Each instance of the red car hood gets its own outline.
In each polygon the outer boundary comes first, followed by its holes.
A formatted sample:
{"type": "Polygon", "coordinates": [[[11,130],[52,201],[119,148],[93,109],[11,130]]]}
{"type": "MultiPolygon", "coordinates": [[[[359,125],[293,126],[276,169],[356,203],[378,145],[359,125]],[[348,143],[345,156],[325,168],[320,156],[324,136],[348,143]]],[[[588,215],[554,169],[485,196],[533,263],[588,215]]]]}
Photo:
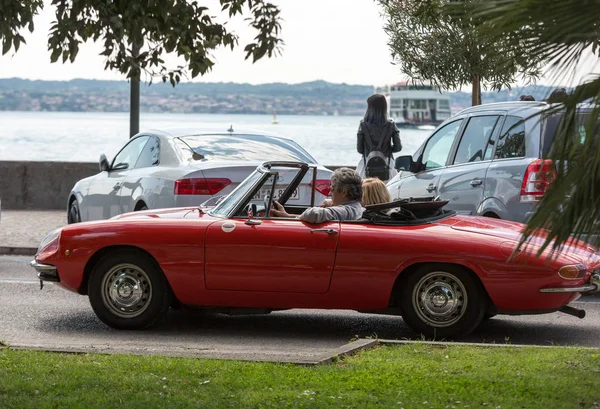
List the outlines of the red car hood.
{"type": "MultiPolygon", "coordinates": [[[[480,217],[460,217],[459,221],[451,226],[452,229],[485,235],[499,238],[516,243],[520,241],[525,225],[520,223],[490,218],[480,217]]],[[[585,242],[572,240],[561,248],[561,253],[566,253],[572,256],[577,255],[581,256],[582,261],[587,259],[597,253],[597,250],[585,242]]],[[[547,234],[544,230],[529,237],[527,247],[532,249],[536,253],[546,240],[547,234]]]]}
{"type": "Polygon", "coordinates": [[[157,219],[183,219],[200,218],[205,216],[210,217],[205,214],[208,208],[204,208],[201,212],[198,207],[187,207],[185,208],[173,208],[138,211],[129,213],[125,213],[115,217],[112,219],[146,219],[150,218],[157,219]]]}

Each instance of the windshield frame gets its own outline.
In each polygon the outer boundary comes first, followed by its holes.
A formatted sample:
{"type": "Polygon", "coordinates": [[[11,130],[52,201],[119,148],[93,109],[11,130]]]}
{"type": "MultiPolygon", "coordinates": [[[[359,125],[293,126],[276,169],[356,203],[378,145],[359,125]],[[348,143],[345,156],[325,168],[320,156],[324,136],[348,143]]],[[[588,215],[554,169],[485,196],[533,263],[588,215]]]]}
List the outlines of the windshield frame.
{"type": "Polygon", "coordinates": [[[230,214],[235,214],[240,202],[244,202],[245,197],[247,197],[248,193],[254,191],[256,187],[263,184],[264,180],[269,177],[271,172],[265,169],[261,166],[260,166],[243,181],[228,195],[207,213],[211,216],[222,218],[230,218],[230,214]]]}
{"type": "MultiPolygon", "coordinates": [[[[228,219],[239,212],[246,203],[257,191],[265,182],[270,176],[279,174],[278,170],[272,170],[272,168],[294,168],[299,169],[299,172],[288,186],[282,196],[284,199],[282,204],[285,204],[285,200],[290,196],[293,191],[301,182],[305,174],[312,168],[316,174],[316,165],[299,162],[266,162],[261,165],[243,181],[224,199],[208,212],[209,216],[228,219]]],[[[271,187],[271,194],[275,187],[276,177],[271,187]]],[[[267,206],[270,208],[272,201],[272,193],[267,206]]],[[[312,189],[314,197],[314,182],[312,189]]],[[[314,198],[311,198],[311,203],[314,203],[314,198]]]]}

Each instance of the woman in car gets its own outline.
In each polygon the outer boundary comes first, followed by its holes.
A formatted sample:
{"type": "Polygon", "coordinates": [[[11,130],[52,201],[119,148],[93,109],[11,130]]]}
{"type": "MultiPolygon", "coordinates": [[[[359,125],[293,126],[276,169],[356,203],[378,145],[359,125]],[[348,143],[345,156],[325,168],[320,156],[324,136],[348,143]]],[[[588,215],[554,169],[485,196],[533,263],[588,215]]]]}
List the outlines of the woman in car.
{"type": "Polygon", "coordinates": [[[361,204],[364,207],[371,205],[384,203],[391,202],[391,196],[384,182],[377,178],[366,178],[362,183],[363,194],[361,204]]]}

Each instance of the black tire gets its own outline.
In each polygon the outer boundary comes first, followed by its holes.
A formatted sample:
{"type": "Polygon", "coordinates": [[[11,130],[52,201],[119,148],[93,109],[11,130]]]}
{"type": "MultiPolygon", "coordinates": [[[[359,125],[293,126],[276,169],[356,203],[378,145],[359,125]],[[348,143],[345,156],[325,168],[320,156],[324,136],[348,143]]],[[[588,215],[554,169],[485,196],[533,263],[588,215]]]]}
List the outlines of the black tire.
{"type": "Polygon", "coordinates": [[[134,210],[137,211],[141,211],[148,210],[148,208],[146,204],[144,203],[140,204],[142,205],[138,205],[138,207],[134,210]]]}
{"type": "Polygon", "coordinates": [[[154,260],[140,252],[125,250],[120,250],[106,255],[93,267],[88,286],[88,293],[91,306],[100,320],[112,328],[129,330],[149,328],[164,322],[171,302],[171,292],[164,274],[154,260]]]}
{"type": "Polygon", "coordinates": [[[428,264],[411,273],[400,290],[400,306],[405,323],[419,334],[439,339],[466,335],[473,331],[482,321],[486,308],[486,294],[480,282],[464,269],[458,266],[442,264],[428,264]]]}
{"type": "Polygon", "coordinates": [[[496,313],[486,313],[488,312],[484,313],[483,320],[487,320],[491,319],[497,315],[496,313]]]}
{"type": "Polygon", "coordinates": [[[71,202],[71,203],[69,207],[68,216],[68,224],[72,224],[81,222],[80,212],[79,209],[77,200],[76,199],[71,202]]]}

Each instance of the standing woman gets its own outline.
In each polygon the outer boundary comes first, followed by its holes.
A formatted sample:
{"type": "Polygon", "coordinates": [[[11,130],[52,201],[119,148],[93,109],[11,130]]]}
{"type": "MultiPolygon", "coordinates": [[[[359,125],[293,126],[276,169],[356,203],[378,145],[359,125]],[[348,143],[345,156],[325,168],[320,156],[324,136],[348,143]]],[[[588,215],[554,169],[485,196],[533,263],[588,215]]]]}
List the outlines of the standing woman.
{"type": "Polygon", "coordinates": [[[362,178],[369,177],[378,177],[381,181],[386,181],[392,178],[396,173],[394,166],[393,153],[401,151],[402,147],[399,135],[399,130],[393,121],[388,118],[387,102],[385,96],[380,94],[374,94],[367,99],[368,107],[363,119],[360,123],[357,135],[357,151],[363,156],[357,167],[357,171],[362,178]]]}

